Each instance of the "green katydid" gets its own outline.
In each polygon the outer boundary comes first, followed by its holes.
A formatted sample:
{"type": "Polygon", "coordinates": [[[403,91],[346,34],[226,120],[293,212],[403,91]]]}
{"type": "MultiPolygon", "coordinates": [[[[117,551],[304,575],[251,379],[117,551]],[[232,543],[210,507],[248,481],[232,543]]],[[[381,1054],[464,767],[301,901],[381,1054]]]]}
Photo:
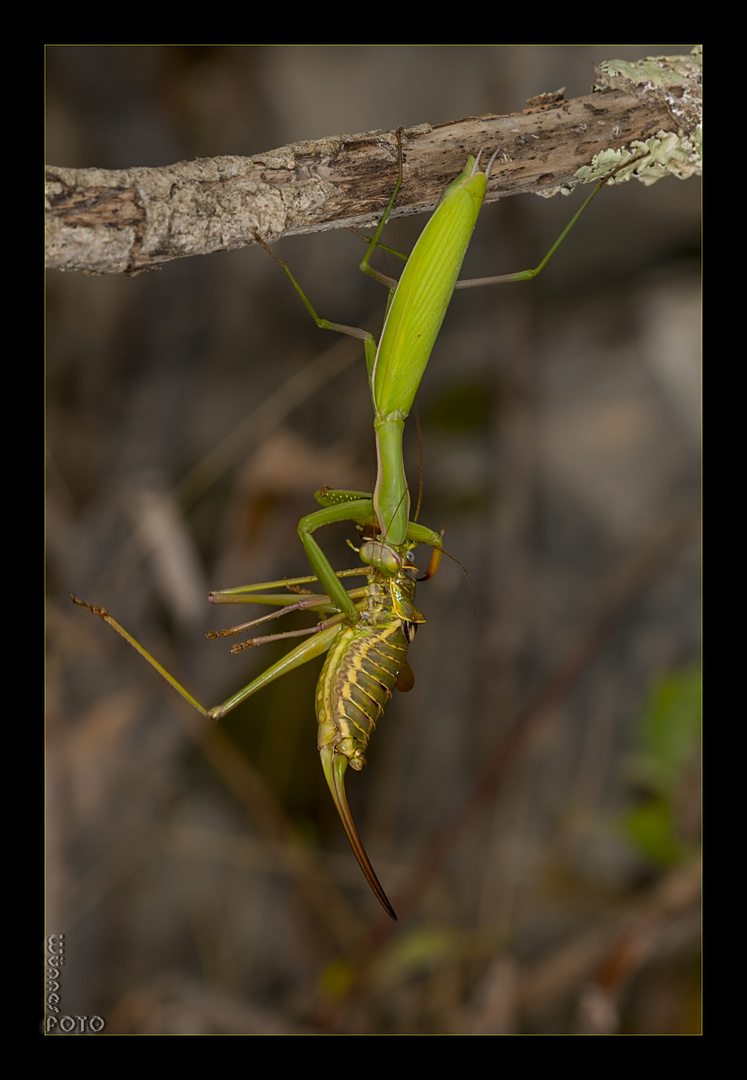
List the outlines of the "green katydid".
{"type": "MultiPolygon", "coordinates": [[[[313,577],[226,590],[210,594],[213,603],[248,602],[281,606],[280,612],[207,636],[216,637],[240,633],[258,623],[293,610],[317,611],[321,622],[305,631],[271,635],[273,639],[303,635],[307,639],[221,705],[206,709],[104,609],[73,598],[75,602],[103,618],[141,654],[178,693],[206,718],[218,719],[266,685],[309,660],[328,653],[317,688],[318,745],[327,782],[354,853],[376,896],[391,918],[397,918],[361,843],[347,803],[343,778],[348,764],[359,770],[365,762],[366,744],[395,686],[407,690],[412,682],[405,655],[417,624],[425,620],[414,605],[415,577],[413,550],[421,542],[434,550],[424,581],[435,573],[442,551],[441,535],[409,519],[410,501],[402,453],[404,426],[455,288],[532,279],[544,267],[602,184],[598,184],[536,269],[460,283],[456,282],[481,207],[495,154],[484,173],[479,169],[479,153],[447,188],[408,259],[398,283],[392,289],[379,343],[366,331],[320,319],[285,263],[278,259],[318,326],[363,339],[372,400],[377,453],[377,478],[373,494],[323,489],[315,495],[322,508],[299,521],[299,535],[314,573],[313,577]],[[336,574],[313,534],[325,524],[352,520],[364,534],[358,550],[364,567],[336,574]],[[298,599],[296,593],[262,593],[260,589],[294,588],[317,580],[326,592],[298,599]],[[344,577],[368,575],[368,586],[346,590],[344,577]]],[[[360,267],[364,272],[392,284],[368,266],[402,183],[402,146],[399,138],[399,179],[360,267]]],[[[232,648],[233,653],[270,639],[254,638],[232,648]]]]}

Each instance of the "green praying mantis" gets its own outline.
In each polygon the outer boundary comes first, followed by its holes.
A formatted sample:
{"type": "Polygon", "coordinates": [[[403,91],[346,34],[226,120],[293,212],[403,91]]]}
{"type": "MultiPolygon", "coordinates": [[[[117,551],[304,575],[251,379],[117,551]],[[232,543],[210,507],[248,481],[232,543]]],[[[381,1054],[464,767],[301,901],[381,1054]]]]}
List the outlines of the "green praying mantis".
{"type": "Polygon", "coordinates": [[[315,494],[322,508],[301,519],[297,530],[313,572],[312,576],[216,591],[208,596],[211,603],[251,603],[278,606],[280,611],[208,635],[211,639],[240,634],[262,622],[293,611],[308,610],[319,615],[319,622],[308,629],[252,638],[231,647],[234,654],[270,640],[305,637],[281,659],[220,705],[206,709],[105,609],[72,597],[74,602],[104,619],[194,708],[208,719],[218,720],[269,683],[317,657],[327,654],[317,686],[318,747],[325,777],[353,852],[374,894],[392,919],[397,917],[367,855],[349,809],[345,788],[346,767],[361,770],[368,741],[395,688],[407,691],[414,681],[406,657],[417,626],[426,620],[414,604],[416,583],[434,576],[443,552],[442,535],[410,519],[410,500],[402,449],[404,427],[455,288],[527,280],[540,273],[604,182],[596,186],[537,267],[517,273],[463,282],[457,280],[484,198],[496,151],[482,172],[479,154],[469,156],[462,172],[449,184],[416,244],[397,283],[368,266],[403,182],[402,136],[398,133],[399,174],[395,188],[359,268],[390,287],[386,317],[378,343],[365,331],[320,318],[286,264],[267,248],[283,268],[318,326],[362,339],[374,413],[377,471],[374,493],[322,489],[315,494]],[[335,573],[314,534],[325,525],[346,521],[354,522],[359,532],[360,568],[335,573]],[[418,580],[413,551],[421,543],[433,549],[427,572],[418,580]],[[346,579],[355,576],[369,579],[363,587],[345,588],[346,579]],[[325,593],[304,594],[304,587],[317,580],[325,593]]]}

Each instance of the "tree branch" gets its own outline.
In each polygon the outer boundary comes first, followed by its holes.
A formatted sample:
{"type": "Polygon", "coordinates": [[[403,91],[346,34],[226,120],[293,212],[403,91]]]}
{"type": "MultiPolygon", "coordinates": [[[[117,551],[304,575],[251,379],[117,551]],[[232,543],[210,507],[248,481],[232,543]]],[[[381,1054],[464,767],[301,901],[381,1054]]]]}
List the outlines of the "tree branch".
{"type": "MultiPolygon", "coordinates": [[[[226,156],[179,163],[169,167],[120,170],[47,168],[47,265],[50,269],[132,274],[159,267],[173,259],[252,245],[258,232],[268,243],[284,236],[369,224],[383,212],[397,177],[397,133],[378,131],[293,144],[253,157],[226,156]]],[[[612,61],[598,66],[595,94],[565,102],[561,93],[540,95],[521,113],[504,116],[487,115],[403,130],[404,180],[393,217],[433,210],[448,182],[463,168],[467,153],[498,151],[485,201],[528,192],[550,195],[579,183],[594,182],[630,158],[636,165],[615,175],[616,182],[634,175],[649,183],[669,173],[683,178],[700,171],[700,54],[696,49],[691,57],[649,58],[634,64],[612,61]]]]}

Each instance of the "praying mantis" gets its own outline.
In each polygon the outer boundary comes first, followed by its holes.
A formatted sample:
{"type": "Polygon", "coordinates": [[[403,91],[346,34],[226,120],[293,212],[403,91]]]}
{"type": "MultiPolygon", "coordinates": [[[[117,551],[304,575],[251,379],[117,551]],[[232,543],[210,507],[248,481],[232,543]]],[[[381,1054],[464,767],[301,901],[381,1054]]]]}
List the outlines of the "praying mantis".
{"type": "MultiPolygon", "coordinates": [[[[413,551],[421,543],[433,549],[429,566],[421,581],[436,573],[443,549],[441,535],[410,519],[410,500],[402,449],[404,427],[455,288],[484,197],[495,153],[483,173],[480,163],[483,151],[469,156],[462,172],[450,183],[415,246],[397,284],[368,266],[403,182],[403,141],[398,133],[399,178],[360,267],[364,272],[391,286],[387,313],[378,344],[368,332],[320,318],[285,263],[279,261],[318,326],[362,339],[374,414],[377,472],[373,493],[322,489],[315,495],[322,508],[300,520],[297,531],[313,572],[313,576],[213,592],[209,599],[214,603],[254,603],[280,606],[278,613],[207,635],[214,638],[238,634],[267,619],[303,609],[319,613],[320,621],[310,629],[250,639],[232,648],[232,653],[271,640],[301,636],[306,639],[224,703],[207,709],[104,609],[73,597],[73,601],[109,623],[199,714],[216,721],[265,686],[312,659],[327,654],[317,687],[318,745],[325,777],[352,849],[370,887],[391,919],[397,917],[361,842],[347,802],[344,779],[348,765],[357,771],[364,765],[366,745],[395,687],[407,690],[412,681],[406,655],[417,626],[426,621],[415,605],[416,572],[413,551]],[[361,534],[359,553],[363,568],[336,574],[314,535],[322,526],[347,521],[354,523],[361,534]],[[362,588],[346,589],[343,582],[348,576],[365,576],[369,583],[362,588]],[[298,599],[298,590],[316,580],[325,591],[298,599]],[[288,588],[288,593],[260,591],[288,588]]],[[[460,286],[530,280],[543,269],[602,184],[591,193],[536,269],[464,283],[460,286]]]]}

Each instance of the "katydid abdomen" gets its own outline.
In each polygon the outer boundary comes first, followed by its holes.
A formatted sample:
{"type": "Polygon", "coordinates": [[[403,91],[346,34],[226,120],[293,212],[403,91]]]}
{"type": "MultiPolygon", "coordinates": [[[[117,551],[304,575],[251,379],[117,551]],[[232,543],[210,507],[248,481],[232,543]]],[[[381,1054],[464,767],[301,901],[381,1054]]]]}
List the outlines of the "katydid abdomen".
{"type": "Polygon", "coordinates": [[[395,612],[395,596],[403,592],[411,603],[414,597],[415,583],[412,570],[403,569],[395,579],[376,575],[369,588],[369,602],[355,623],[343,628],[329,649],[317,686],[316,701],[318,728],[318,747],[328,785],[352,849],[371,888],[388,914],[395,920],[396,915],[375,873],[358,834],[346,799],[344,777],[348,765],[359,771],[365,763],[365,753],[368,742],[395,688],[410,689],[413,683],[412,674],[407,661],[407,652],[417,624],[401,619],[395,612]]]}

